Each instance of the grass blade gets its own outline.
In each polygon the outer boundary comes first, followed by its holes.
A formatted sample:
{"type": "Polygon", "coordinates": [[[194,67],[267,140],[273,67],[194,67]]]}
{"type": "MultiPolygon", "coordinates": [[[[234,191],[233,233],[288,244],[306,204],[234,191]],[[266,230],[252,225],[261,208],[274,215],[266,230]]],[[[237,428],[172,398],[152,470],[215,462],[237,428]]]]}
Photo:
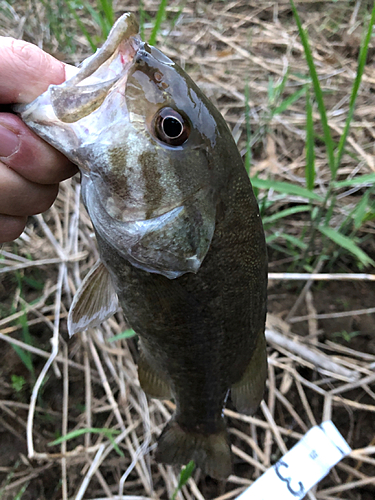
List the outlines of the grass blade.
{"type": "Polygon", "coordinates": [[[307,34],[303,28],[296,8],[293,0],[290,0],[292,10],[298,29],[302,44],[304,49],[306,61],[308,65],[311,78],[313,83],[314,91],[320,115],[323,129],[325,145],[327,150],[328,162],[333,180],[336,176],[336,167],[333,142],[329,126],[323,98],[323,94],[317,74],[308,40],[307,34]]]}
{"type": "Polygon", "coordinates": [[[114,23],[114,12],[113,7],[112,0],[100,0],[101,7],[110,28],[114,23]]]}
{"type": "Polygon", "coordinates": [[[87,428],[83,429],[77,429],[59,438],[52,442],[48,443],[48,446],[54,446],[66,441],[72,439],[76,438],[84,434],[90,433],[99,434],[103,434],[109,440],[112,445],[114,449],[119,455],[123,457],[124,453],[120,449],[118,445],[114,440],[113,435],[119,434],[121,432],[116,430],[103,428],[87,428]]]}
{"type": "Polygon", "coordinates": [[[257,177],[253,177],[251,180],[252,185],[257,188],[264,189],[273,189],[276,191],[286,194],[294,195],[302,197],[310,200],[323,201],[321,197],[312,191],[300,186],[285,182],[261,179],[257,177]]]}
{"type": "Polygon", "coordinates": [[[313,190],[315,181],[315,155],[314,140],[313,117],[312,108],[309,90],[306,86],[306,160],[305,175],[307,188],[311,191],[313,190]]]}
{"type": "Polygon", "coordinates": [[[305,87],[301,87],[303,88],[299,89],[291,95],[282,101],[280,105],[275,108],[272,112],[272,116],[274,116],[283,112],[296,101],[305,93],[305,87]]]}
{"type": "Polygon", "coordinates": [[[133,329],[128,329],[123,332],[108,339],[109,342],[113,342],[119,340],[130,338],[136,335],[136,334],[133,329]]]}
{"type": "Polygon", "coordinates": [[[55,446],[71,439],[74,439],[80,436],[88,433],[99,434],[104,434],[108,438],[111,436],[113,439],[113,435],[121,433],[119,431],[111,429],[101,428],[85,428],[83,429],[77,429],[66,434],[66,435],[59,438],[49,443],[48,442],[48,446],[55,446]]]}
{"type": "Polygon", "coordinates": [[[108,35],[111,27],[108,23],[106,19],[102,14],[102,13],[94,9],[88,2],[84,2],[83,4],[86,9],[89,13],[100,29],[102,36],[104,41],[108,35]]]}
{"type": "Polygon", "coordinates": [[[93,52],[95,52],[97,48],[96,45],[93,40],[80,18],[77,14],[75,9],[74,8],[71,4],[71,0],[66,0],[66,4],[71,12],[77,23],[81,31],[85,37],[89,44],[93,52]]]}
{"type": "Polygon", "coordinates": [[[280,236],[281,237],[285,239],[286,241],[299,248],[302,250],[307,250],[308,246],[306,243],[295,237],[291,235],[285,233],[281,233],[280,236]]]}
{"type": "MultiPolygon", "coordinates": [[[[31,352],[27,351],[16,345],[12,344],[12,347],[15,351],[31,374],[34,379],[35,373],[31,352]]],[[[29,330],[28,325],[28,321],[26,311],[19,318],[19,323],[21,324],[23,337],[24,342],[29,345],[32,345],[32,339],[29,330]]]]}
{"type": "Polygon", "coordinates": [[[321,233],[330,239],[339,246],[343,248],[353,254],[359,261],[363,266],[375,265],[375,262],[363,251],[349,238],[341,234],[332,228],[326,226],[318,228],[321,233]]]}
{"type": "Polygon", "coordinates": [[[349,187],[355,185],[367,185],[371,186],[371,185],[375,184],[375,173],[374,173],[369,174],[355,177],[354,178],[341,181],[337,181],[333,183],[334,188],[349,187]]]}
{"type": "Polygon", "coordinates": [[[365,220],[367,215],[367,206],[369,202],[370,194],[371,189],[370,191],[369,189],[364,195],[357,205],[353,213],[353,220],[355,229],[358,230],[361,226],[365,220]]]}
{"type": "Polygon", "coordinates": [[[271,234],[266,237],[266,241],[269,246],[273,241],[274,241],[278,239],[283,239],[294,246],[299,248],[302,250],[306,250],[309,246],[304,242],[297,238],[291,235],[282,232],[276,231],[276,232],[271,234]]]}
{"type": "Polygon", "coordinates": [[[26,490],[29,485],[29,482],[27,482],[27,483],[23,485],[21,489],[16,495],[14,498],[14,500],[21,500],[21,499],[23,495],[23,494],[26,490]]]}
{"type": "Polygon", "coordinates": [[[171,19],[168,33],[164,36],[164,40],[166,40],[174,29],[185,7],[187,0],[184,0],[179,6],[179,7],[174,17],[171,19]]]}
{"type": "Polygon", "coordinates": [[[160,29],[160,27],[165,15],[166,5],[167,7],[168,0],[161,0],[158,11],[156,17],[154,27],[151,34],[149,39],[149,43],[150,45],[154,45],[156,41],[157,36],[160,29]]]}
{"type": "Polygon", "coordinates": [[[303,206],[299,205],[299,206],[292,207],[278,212],[270,216],[263,217],[263,223],[264,225],[271,224],[277,221],[282,218],[299,213],[309,211],[311,210],[311,207],[308,205],[303,206]]]}
{"type": "Polygon", "coordinates": [[[337,150],[335,167],[336,171],[340,163],[344,149],[351,122],[354,112],[355,104],[358,92],[362,78],[367,57],[368,49],[371,39],[373,27],[375,20],[375,4],[374,2],[369,24],[365,38],[361,46],[358,61],[358,65],[356,77],[353,86],[350,101],[348,114],[344,130],[341,136],[337,150]]]}
{"type": "Polygon", "coordinates": [[[190,461],[187,465],[182,467],[179,479],[178,485],[171,498],[171,500],[175,500],[178,493],[181,489],[187,482],[194,470],[195,466],[195,465],[194,461],[190,461]]]}
{"type": "Polygon", "coordinates": [[[12,345],[12,346],[15,351],[28,370],[33,374],[34,373],[34,369],[31,358],[28,352],[27,352],[18,346],[13,344],[12,345]]]}

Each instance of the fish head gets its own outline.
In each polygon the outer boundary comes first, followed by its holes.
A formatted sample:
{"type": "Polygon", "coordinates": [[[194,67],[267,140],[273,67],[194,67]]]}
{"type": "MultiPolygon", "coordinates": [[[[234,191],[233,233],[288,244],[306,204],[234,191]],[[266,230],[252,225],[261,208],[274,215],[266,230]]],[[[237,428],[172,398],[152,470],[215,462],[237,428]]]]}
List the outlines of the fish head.
{"type": "MultiPolygon", "coordinates": [[[[224,120],[216,109],[182,69],[158,49],[142,41],[138,34],[138,26],[133,15],[125,14],[116,23],[103,47],[83,62],[74,75],[61,85],[51,85],[47,91],[31,103],[17,108],[22,118],[33,130],[78,165],[82,175],[82,187],[83,199],[96,231],[118,251],[135,265],[151,272],[158,272],[172,278],[188,272],[197,272],[209,248],[214,231],[217,191],[222,178],[223,160],[217,147],[219,136],[230,135],[224,120]]],[[[239,154],[234,144],[234,155],[239,154]]]]}

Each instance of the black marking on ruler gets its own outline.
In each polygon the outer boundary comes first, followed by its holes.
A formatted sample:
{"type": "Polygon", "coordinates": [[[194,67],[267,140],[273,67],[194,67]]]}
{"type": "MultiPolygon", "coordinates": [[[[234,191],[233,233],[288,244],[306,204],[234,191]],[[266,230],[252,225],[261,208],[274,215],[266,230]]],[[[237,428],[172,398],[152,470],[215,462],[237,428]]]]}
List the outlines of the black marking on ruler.
{"type": "Polygon", "coordinates": [[[297,497],[304,496],[305,490],[303,485],[301,481],[298,482],[299,490],[294,490],[291,485],[292,478],[290,477],[284,477],[280,471],[281,466],[282,467],[289,468],[288,464],[282,460],[279,460],[274,466],[275,471],[277,476],[284,482],[286,483],[288,489],[291,494],[297,497]]]}
{"type": "Polygon", "coordinates": [[[323,427],[322,428],[322,424],[319,424],[319,427],[325,435],[338,450],[344,458],[347,454],[347,453],[344,452],[331,438],[327,433],[323,427]]]}

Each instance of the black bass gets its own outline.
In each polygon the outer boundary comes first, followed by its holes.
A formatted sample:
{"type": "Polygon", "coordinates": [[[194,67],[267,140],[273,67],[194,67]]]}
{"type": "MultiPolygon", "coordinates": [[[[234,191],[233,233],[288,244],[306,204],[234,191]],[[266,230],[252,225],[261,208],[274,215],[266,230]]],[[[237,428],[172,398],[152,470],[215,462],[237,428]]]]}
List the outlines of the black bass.
{"type": "Polygon", "coordinates": [[[73,301],[68,322],[70,335],[101,323],[118,309],[118,297],[127,321],[140,337],[139,379],[141,386],[150,397],[175,399],[176,411],[159,436],[155,459],[163,463],[183,464],[191,460],[214,478],[226,478],[231,472],[231,452],[222,411],[229,391],[237,411],[253,414],[262,400],[267,369],[264,329],[266,310],[267,261],[265,240],[257,204],[239,152],[223,117],[183,70],[157,49],[140,40],[135,16],[126,13],[116,23],[102,48],[83,62],[75,75],[61,85],[53,85],[33,102],[17,109],[23,120],[40,136],[67,156],[81,170],[82,196],[96,233],[101,259],[85,278],[73,301]]]}

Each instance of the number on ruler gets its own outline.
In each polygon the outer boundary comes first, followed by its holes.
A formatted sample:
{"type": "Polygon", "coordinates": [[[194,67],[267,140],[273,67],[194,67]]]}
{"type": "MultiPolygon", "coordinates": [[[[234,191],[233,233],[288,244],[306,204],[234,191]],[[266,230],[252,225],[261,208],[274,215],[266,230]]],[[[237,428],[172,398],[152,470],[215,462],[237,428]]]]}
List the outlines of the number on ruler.
{"type": "Polygon", "coordinates": [[[282,481],[286,483],[287,487],[291,494],[297,497],[301,497],[304,493],[305,492],[304,487],[301,481],[298,482],[298,485],[299,489],[297,490],[293,488],[292,489],[291,481],[292,483],[292,478],[290,477],[286,477],[283,475],[283,471],[280,470],[282,467],[289,468],[288,464],[282,460],[280,460],[275,464],[274,468],[277,475],[282,481]]]}

